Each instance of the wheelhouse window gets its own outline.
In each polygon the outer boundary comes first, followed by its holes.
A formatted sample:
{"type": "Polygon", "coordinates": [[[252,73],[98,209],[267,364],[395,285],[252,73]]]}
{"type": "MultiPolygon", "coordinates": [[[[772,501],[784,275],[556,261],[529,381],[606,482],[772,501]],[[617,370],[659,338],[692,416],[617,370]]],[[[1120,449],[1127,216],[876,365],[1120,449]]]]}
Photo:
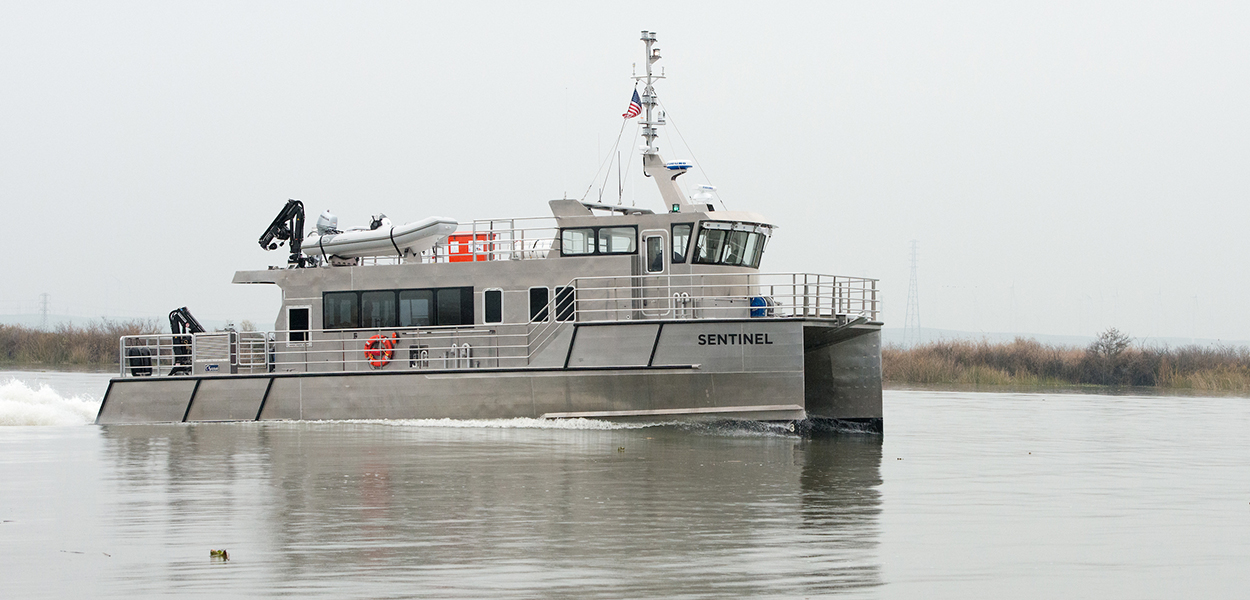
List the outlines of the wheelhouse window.
{"type": "Polygon", "coordinates": [[[637,226],[616,226],[618,227],[578,228],[570,228],[561,230],[561,256],[637,254],[637,226]]]}
{"type": "Polygon", "coordinates": [[[708,221],[701,224],[694,254],[694,262],[701,264],[714,264],[758,268],[764,247],[771,232],[771,227],[749,224],[708,221]]]}
{"type": "Polygon", "coordinates": [[[488,290],[484,292],[484,307],[485,311],[484,318],[484,323],[500,323],[503,321],[502,312],[502,290],[488,290]]]}
{"type": "Polygon", "coordinates": [[[672,227],[672,258],[671,262],[674,264],[682,264],[686,262],[687,255],[692,228],[692,224],[674,224],[672,227]]]}
{"type": "Polygon", "coordinates": [[[595,232],[593,228],[575,228],[571,229],[563,229],[561,235],[561,254],[567,256],[595,254],[595,249],[594,241],[595,237],[595,232]]]}
{"type": "Polygon", "coordinates": [[[474,323],[473,300],[473,289],[468,287],[410,290],[374,290],[359,292],[328,292],[323,295],[324,329],[413,327],[441,325],[468,325],[474,323]]]}
{"type": "Polygon", "coordinates": [[[635,227],[606,227],[598,229],[598,237],[599,243],[598,250],[599,254],[633,254],[636,250],[636,241],[637,235],[635,227]]]}

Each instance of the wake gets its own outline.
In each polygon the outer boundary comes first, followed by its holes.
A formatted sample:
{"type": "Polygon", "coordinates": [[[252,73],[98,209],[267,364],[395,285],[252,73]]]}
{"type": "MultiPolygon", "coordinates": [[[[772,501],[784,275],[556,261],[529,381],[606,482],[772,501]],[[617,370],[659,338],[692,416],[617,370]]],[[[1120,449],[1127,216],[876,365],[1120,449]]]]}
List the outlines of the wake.
{"type": "Polygon", "coordinates": [[[81,425],[93,423],[99,407],[99,399],[78,396],[64,397],[46,385],[40,385],[37,389],[33,389],[20,380],[10,379],[0,384],[0,426],[56,426],[81,425]]]}

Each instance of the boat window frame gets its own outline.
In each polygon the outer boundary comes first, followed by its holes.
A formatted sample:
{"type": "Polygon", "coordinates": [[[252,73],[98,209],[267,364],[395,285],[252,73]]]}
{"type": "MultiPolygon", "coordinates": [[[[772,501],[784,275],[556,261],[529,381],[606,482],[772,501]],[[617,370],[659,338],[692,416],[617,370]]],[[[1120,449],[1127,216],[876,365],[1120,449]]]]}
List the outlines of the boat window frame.
{"type": "Polygon", "coordinates": [[[323,292],[322,297],[323,318],[322,325],[322,330],[332,330],[355,329],[360,328],[360,298],[359,291],[351,290],[343,290],[341,291],[329,291],[323,292]],[[347,326],[338,325],[339,319],[330,319],[331,314],[330,311],[332,304],[332,295],[334,298],[333,306],[337,309],[338,297],[350,297],[354,304],[354,309],[352,318],[347,326]],[[331,323],[336,324],[331,327],[331,323]]]}
{"type": "Polygon", "coordinates": [[[365,329],[369,330],[451,326],[471,326],[477,324],[474,306],[474,286],[445,286],[434,288],[388,288],[382,289],[326,291],[322,293],[322,301],[323,315],[322,330],[342,330],[365,329]],[[392,326],[366,326],[363,322],[363,294],[389,292],[394,294],[392,326]],[[401,295],[406,292],[428,292],[430,296],[430,310],[429,315],[430,325],[403,325],[401,318],[401,295]],[[329,299],[331,295],[338,297],[350,295],[355,299],[355,320],[348,326],[329,327],[328,310],[330,304],[329,299]],[[439,291],[459,290],[458,308],[459,318],[457,323],[443,323],[443,316],[439,312],[439,291]]]}
{"type": "Polygon", "coordinates": [[[556,322],[565,322],[575,320],[576,310],[576,286],[555,286],[553,296],[553,311],[556,322]]]}
{"type": "Polygon", "coordinates": [[[754,269],[758,269],[764,249],[771,237],[773,226],[762,224],[720,221],[700,221],[691,260],[695,264],[748,267],[754,269]],[[704,236],[708,232],[721,232],[719,242],[715,248],[715,252],[699,252],[699,248],[706,248],[705,239],[710,241],[713,235],[704,236]],[[734,247],[738,247],[737,253],[731,253],[734,247]],[[731,242],[737,238],[741,242],[731,242]]]}
{"type": "Polygon", "coordinates": [[[670,264],[685,264],[690,257],[690,244],[694,237],[695,229],[695,223],[673,223],[670,228],[671,250],[671,257],[670,264]],[[676,240],[678,239],[677,228],[682,227],[688,228],[685,234],[685,241],[681,248],[682,252],[679,256],[677,252],[678,246],[676,240]]]}
{"type": "Polygon", "coordinates": [[[496,324],[504,322],[504,290],[501,288],[488,288],[483,290],[483,324],[496,324]],[[498,305],[497,310],[498,316],[498,320],[491,320],[491,305],[490,296],[493,292],[498,295],[498,305]]]}
{"type": "Polygon", "coordinates": [[[310,341],[312,328],[311,317],[311,305],[303,304],[301,305],[290,305],[286,307],[287,313],[286,312],[287,345],[291,347],[302,347],[307,346],[310,341]],[[305,312],[305,327],[302,329],[297,329],[292,326],[291,312],[301,310],[305,312]],[[292,335],[298,331],[303,338],[296,340],[292,335]]]}
{"type": "Polygon", "coordinates": [[[657,232],[650,234],[644,235],[642,247],[642,260],[645,273],[649,275],[660,274],[665,273],[666,259],[665,237],[662,232],[657,232]],[[659,242],[658,254],[652,257],[651,253],[650,242],[657,239],[659,242]],[[658,259],[659,264],[656,269],[654,263],[654,259],[658,259]]]}
{"type": "Polygon", "coordinates": [[[551,316],[550,304],[551,298],[551,291],[549,287],[545,286],[532,286],[527,289],[529,304],[529,323],[540,323],[548,321],[551,316]],[[534,292],[539,289],[543,290],[544,298],[541,304],[536,305],[535,300],[534,292]],[[541,315],[541,319],[536,318],[541,315]]]}
{"type": "Polygon", "coordinates": [[[638,254],[639,250],[638,235],[638,224],[622,224],[620,225],[583,226],[561,228],[559,232],[559,238],[561,242],[560,251],[561,257],[608,256],[621,256],[638,254]],[[607,229],[632,229],[632,236],[629,250],[618,250],[614,251],[600,250],[605,240],[601,240],[601,231],[607,229]],[[581,230],[591,230],[593,234],[590,239],[591,251],[587,252],[570,252],[566,250],[564,236],[566,231],[578,231],[581,230]]]}

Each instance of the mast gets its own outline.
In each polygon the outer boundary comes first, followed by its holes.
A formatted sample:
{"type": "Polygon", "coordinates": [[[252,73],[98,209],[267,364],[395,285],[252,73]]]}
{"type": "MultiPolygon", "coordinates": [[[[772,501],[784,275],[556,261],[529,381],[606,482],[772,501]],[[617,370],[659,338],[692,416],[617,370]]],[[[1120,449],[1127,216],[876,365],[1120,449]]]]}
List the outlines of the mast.
{"type": "Polygon", "coordinates": [[[653,74],[652,65],[660,59],[660,49],[653,46],[657,40],[655,32],[643,31],[641,39],[645,45],[645,76],[634,77],[635,80],[645,81],[645,86],[641,98],[645,113],[642,131],[642,135],[647,144],[643,154],[658,154],[658,149],[655,145],[655,140],[658,136],[657,124],[654,119],[654,108],[657,102],[654,87],[654,81],[665,78],[663,75],[657,76],[653,74]]]}
{"type": "Polygon", "coordinates": [[[655,81],[666,78],[662,75],[654,75],[653,66],[660,58],[660,49],[654,46],[657,40],[656,33],[644,30],[640,36],[645,45],[645,75],[632,77],[636,81],[644,82],[645,86],[641,97],[645,117],[642,123],[642,136],[646,143],[642,150],[644,174],[655,180],[667,208],[672,212],[681,212],[688,206],[695,206],[676,183],[676,178],[686,172],[690,165],[684,161],[665,162],[659,153],[659,148],[655,142],[658,135],[658,126],[666,123],[662,112],[655,109],[657,102],[654,86],[655,81]]]}

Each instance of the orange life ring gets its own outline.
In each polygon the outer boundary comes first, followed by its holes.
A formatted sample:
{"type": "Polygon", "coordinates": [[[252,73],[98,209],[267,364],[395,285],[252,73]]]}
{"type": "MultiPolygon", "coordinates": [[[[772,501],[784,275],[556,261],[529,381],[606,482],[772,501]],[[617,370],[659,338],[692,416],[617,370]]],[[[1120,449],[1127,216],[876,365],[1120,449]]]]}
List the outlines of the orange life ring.
{"type": "Polygon", "coordinates": [[[366,357],[374,368],[380,368],[388,364],[394,354],[394,342],[398,337],[396,333],[393,338],[378,334],[371,337],[364,345],[364,352],[366,357]]]}

